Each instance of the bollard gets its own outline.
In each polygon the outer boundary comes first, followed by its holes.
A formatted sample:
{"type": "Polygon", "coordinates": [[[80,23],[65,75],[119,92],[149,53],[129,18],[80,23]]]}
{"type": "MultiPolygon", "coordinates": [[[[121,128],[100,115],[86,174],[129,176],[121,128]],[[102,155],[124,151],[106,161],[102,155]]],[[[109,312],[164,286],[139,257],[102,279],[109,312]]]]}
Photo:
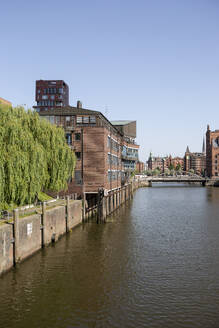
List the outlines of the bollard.
{"type": "Polygon", "coordinates": [[[66,199],[66,233],[70,231],[69,225],[70,213],[69,198],[69,196],[67,196],[66,199]]]}
{"type": "Polygon", "coordinates": [[[14,241],[13,262],[14,267],[19,261],[19,213],[18,209],[14,209],[16,210],[13,210],[13,229],[14,241]]]}
{"type": "Polygon", "coordinates": [[[45,234],[44,227],[46,219],[46,202],[43,202],[42,204],[42,208],[41,223],[41,247],[43,248],[45,245],[45,234]]]}

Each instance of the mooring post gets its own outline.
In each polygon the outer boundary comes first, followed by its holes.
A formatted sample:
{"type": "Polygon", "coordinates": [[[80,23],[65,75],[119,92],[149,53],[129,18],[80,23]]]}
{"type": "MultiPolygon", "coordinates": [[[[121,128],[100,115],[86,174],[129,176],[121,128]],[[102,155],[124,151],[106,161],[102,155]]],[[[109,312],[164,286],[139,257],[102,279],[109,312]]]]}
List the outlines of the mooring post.
{"type": "MultiPolygon", "coordinates": [[[[83,192],[83,200],[82,215],[82,222],[85,222],[86,220],[86,194],[87,193],[83,192]]],[[[83,189],[84,191],[84,187],[83,185],[83,189]]]]}
{"type": "Polygon", "coordinates": [[[68,195],[66,198],[66,233],[69,232],[70,228],[69,230],[69,224],[70,212],[69,197],[68,195]]]}
{"type": "Polygon", "coordinates": [[[45,230],[46,214],[46,202],[43,202],[42,204],[42,208],[41,223],[41,247],[43,248],[45,245],[45,233],[44,229],[45,230]]]}
{"type": "Polygon", "coordinates": [[[14,267],[19,261],[19,211],[20,210],[17,209],[13,210],[13,226],[14,244],[14,250],[13,254],[14,256],[13,263],[14,267]]]}
{"type": "Polygon", "coordinates": [[[102,188],[98,190],[97,208],[97,223],[98,223],[102,221],[103,221],[103,203],[104,191],[102,188]]]}

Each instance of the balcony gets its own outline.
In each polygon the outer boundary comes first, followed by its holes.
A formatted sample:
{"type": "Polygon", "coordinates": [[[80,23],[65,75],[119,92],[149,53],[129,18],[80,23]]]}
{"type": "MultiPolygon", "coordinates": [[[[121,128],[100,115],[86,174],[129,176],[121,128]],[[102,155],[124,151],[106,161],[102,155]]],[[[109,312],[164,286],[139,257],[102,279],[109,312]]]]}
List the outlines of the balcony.
{"type": "Polygon", "coordinates": [[[130,154],[124,154],[122,153],[121,157],[123,158],[121,159],[132,161],[138,161],[138,155],[130,154]]]}

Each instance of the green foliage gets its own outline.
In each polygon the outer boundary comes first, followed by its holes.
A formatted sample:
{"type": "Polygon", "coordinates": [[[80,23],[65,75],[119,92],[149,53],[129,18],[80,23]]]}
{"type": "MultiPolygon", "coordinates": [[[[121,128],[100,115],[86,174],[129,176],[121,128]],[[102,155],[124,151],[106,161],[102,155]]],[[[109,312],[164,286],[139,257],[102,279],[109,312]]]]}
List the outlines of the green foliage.
{"type": "Polygon", "coordinates": [[[155,176],[156,176],[160,174],[160,169],[156,168],[156,169],[152,171],[152,175],[155,176]]]}
{"type": "Polygon", "coordinates": [[[181,165],[178,163],[176,167],[176,171],[181,171],[181,165]]]}
{"type": "Polygon", "coordinates": [[[66,189],[68,179],[73,173],[75,165],[75,156],[66,143],[63,129],[59,128],[40,118],[38,114],[29,110],[27,112],[21,107],[13,108],[0,104],[0,208],[6,208],[8,204],[13,203],[19,205],[31,203],[38,195],[43,190],[53,190],[57,191],[66,189]]]}
{"type": "Polygon", "coordinates": [[[53,199],[53,198],[46,194],[47,193],[39,192],[38,196],[38,200],[41,202],[45,202],[53,199]]]}
{"type": "Polygon", "coordinates": [[[152,171],[153,170],[149,169],[144,172],[147,176],[151,176],[152,175],[152,171]]]}

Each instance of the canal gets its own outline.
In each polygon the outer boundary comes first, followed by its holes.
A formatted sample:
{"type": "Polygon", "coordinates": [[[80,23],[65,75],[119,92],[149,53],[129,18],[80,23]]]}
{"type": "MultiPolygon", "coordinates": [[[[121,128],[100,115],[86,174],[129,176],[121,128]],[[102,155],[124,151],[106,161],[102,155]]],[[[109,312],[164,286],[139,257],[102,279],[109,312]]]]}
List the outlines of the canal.
{"type": "Polygon", "coordinates": [[[104,224],[88,223],[77,228],[54,245],[46,248],[0,278],[0,327],[5,328],[78,328],[124,328],[140,327],[159,328],[197,327],[212,328],[219,327],[219,188],[205,188],[197,186],[157,184],[150,188],[139,189],[135,192],[133,200],[122,207],[104,224]]]}

